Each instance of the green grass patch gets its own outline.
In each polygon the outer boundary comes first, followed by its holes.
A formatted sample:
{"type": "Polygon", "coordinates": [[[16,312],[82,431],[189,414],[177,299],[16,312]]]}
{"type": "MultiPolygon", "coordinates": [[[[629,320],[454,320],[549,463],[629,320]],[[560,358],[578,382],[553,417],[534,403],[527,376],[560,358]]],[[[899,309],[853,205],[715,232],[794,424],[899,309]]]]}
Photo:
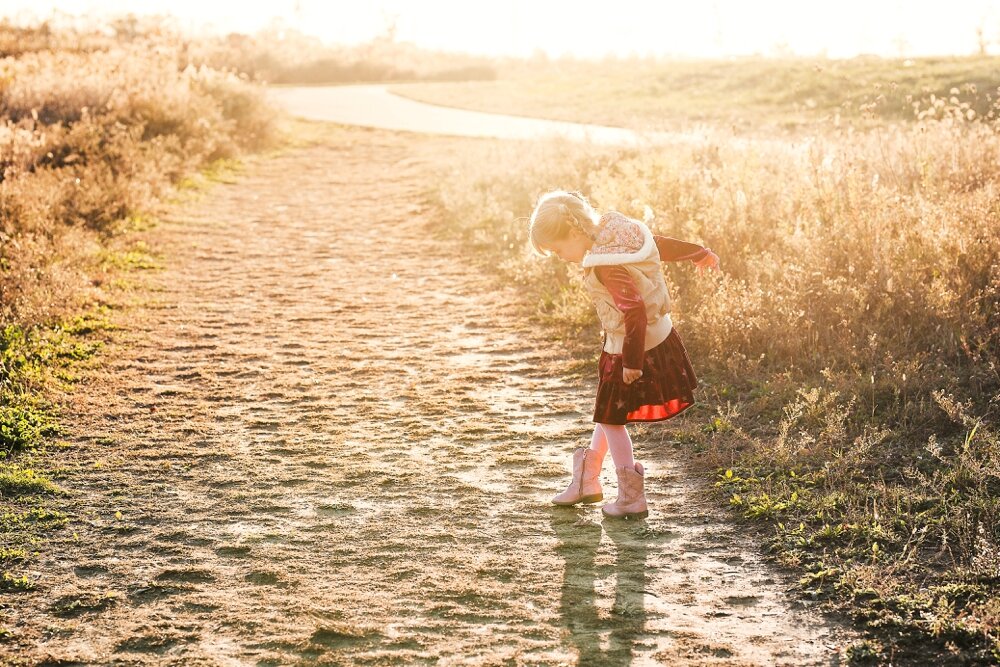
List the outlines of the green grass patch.
{"type": "Polygon", "coordinates": [[[245,172],[245,165],[241,160],[234,158],[220,158],[209,163],[200,170],[201,175],[206,179],[213,182],[232,184],[237,182],[237,177],[245,172]]]}
{"type": "Polygon", "coordinates": [[[0,458],[7,458],[13,451],[32,449],[41,444],[45,436],[56,434],[59,429],[50,415],[44,402],[33,396],[0,390],[0,398],[5,404],[0,406],[0,458]]]}
{"type": "Polygon", "coordinates": [[[95,307],[90,310],[54,325],[25,328],[15,325],[8,325],[0,330],[0,458],[7,458],[15,452],[36,449],[46,438],[59,432],[53,408],[43,396],[46,388],[55,384],[68,385],[75,381],[74,365],[90,358],[103,346],[102,341],[93,339],[92,334],[113,328],[107,307],[95,307]]]}
{"type": "Polygon", "coordinates": [[[25,511],[6,511],[0,512],[0,534],[8,534],[16,532],[51,530],[65,526],[68,521],[68,517],[65,513],[55,510],[51,510],[44,507],[33,507],[25,511]]]}
{"type": "Polygon", "coordinates": [[[36,586],[34,582],[26,576],[17,576],[5,571],[0,573],[0,591],[11,593],[26,592],[34,590],[36,586]]]}
{"type": "Polygon", "coordinates": [[[207,190],[215,183],[233,184],[237,182],[237,177],[245,171],[245,166],[243,162],[234,158],[223,158],[212,161],[197,171],[182,177],[176,184],[177,189],[183,191],[194,191],[198,192],[207,190]]]}
{"type": "Polygon", "coordinates": [[[83,313],[74,316],[58,325],[56,329],[60,330],[71,336],[81,336],[102,331],[110,331],[117,328],[110,318],[111,307],[104,305],[100,305],[92,308],[83,313]]]}
{"type": "Polygon", "coordinates": [[[88,613],[97,613],[110,608],[119,602],[118,594],[110,591],[103,593],[87,593],[62,597],[51,606],[51,612],[57,616],[68,617],[76,617],[88,613]]]}
{"type": "Polygon", "coordinates": [[[0,548],[0,566],[7,566],[16,563],[22,563],[28,561],[28,554],[23,548],[0,548]]]}
{"type": "Polygon", "coordinates": [[[9,498],[18,496],[44,494],[56,494],[64,492],[58,486],[45,476],[41,475],[30,468],[23,468],[19,466],[0,463],[0,498],[9,498]]]}
{"type": "Polygon", "coordinates": [[[120,220],[114,230],[115,234],[120,234],[132,232],[145,232],[154,228],[159,222],[157,218],[151,214],[139,212],[135,212],[124,217],[120,220]]]}
{"type": "Polygon", "coordinates": [[[146,270],[161,269],[162,265],[154,256],[147,243],[143,241],[138,241],[128,250],[118,251],[106,250],[102,252],[101,263],[106,268],[112,267],[123,271],[146,270]]]}
{"type": "Polygon", "coordinates": [[[7,498],[25,495],[38,494],[59,494],[63,491],[54,483],[44,476],[29,468],[23,468],[16,465],[0,463],[0,498],[7,498]]]}

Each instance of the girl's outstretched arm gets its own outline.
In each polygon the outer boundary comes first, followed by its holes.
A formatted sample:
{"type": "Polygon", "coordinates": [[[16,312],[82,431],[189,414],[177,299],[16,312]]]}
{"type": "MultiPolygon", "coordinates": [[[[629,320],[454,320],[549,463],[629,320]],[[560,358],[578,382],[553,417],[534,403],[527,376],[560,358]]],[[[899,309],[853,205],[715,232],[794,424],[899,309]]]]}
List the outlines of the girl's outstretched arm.
{"type": "Polygon", "coordinates": [[[697,244],[659,235],[653,235],[662,261],[680,261],[689,260],[700,265],[708,258],[715,257],[715,263],[717,267],[718,259],[710,249],[697,244]]]}

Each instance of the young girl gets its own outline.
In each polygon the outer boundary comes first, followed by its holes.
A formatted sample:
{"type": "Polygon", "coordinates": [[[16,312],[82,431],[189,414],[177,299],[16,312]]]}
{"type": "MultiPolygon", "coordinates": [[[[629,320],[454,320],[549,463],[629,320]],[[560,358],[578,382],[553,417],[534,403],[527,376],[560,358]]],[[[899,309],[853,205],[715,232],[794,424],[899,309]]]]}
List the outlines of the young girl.
{"type": "Polygon", "coordinates": [[[604,334],[604,343],[599,362],[599,378],[594,416],[595,428],[589,448],[579,447],[573,452],[573,478],[567,488],[551,500],[559,506],[598,502],[604,498],[598,478],[606,452],[610,449],[618,481],[618,494],[615,501],[602,506],[603,515],[616,518],[642,518],[648,515],[644,489],[644,467],[634,460],[632,442],[625,427],[626,423],[662,421],[673,417],[694,404],[693,391],[698,384],[685,349],[669,317],[670,300],[659,262],[690,260],[700,269],[718,269],[719,258],[707,247],[653,234],[645,224],[611,209],[600,216],[581,193],[556,190],[541,195],[529,220],[529,241],[539,255],[554,253],[565,261],[582,264],[584,283],[594,302],[604,334]]]}

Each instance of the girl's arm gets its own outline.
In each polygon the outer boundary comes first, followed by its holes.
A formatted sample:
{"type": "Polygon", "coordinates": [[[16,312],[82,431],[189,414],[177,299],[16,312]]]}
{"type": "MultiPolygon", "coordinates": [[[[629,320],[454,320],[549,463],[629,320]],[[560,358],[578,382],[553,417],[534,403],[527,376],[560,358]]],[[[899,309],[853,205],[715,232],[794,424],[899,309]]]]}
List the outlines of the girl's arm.
{"type": "Polygon", "coordinates": [[[624,314],[625,332],[622,355],[623,368],[641,369],[643,365],[645,337],[647,322],[645,304],[627,270],[619,266],[609,266],[598,266],[594,269],[598,278],[608,290],[615,302],[616,306],[624,314]]]}
{"type": "Polygon", "coordinates": [[[678,261],[689,260],[697,262],[707,256],[711,253],[710,249],[697,244],[659,235],[654,235],[654,239],[662,261],[678,261]]]}

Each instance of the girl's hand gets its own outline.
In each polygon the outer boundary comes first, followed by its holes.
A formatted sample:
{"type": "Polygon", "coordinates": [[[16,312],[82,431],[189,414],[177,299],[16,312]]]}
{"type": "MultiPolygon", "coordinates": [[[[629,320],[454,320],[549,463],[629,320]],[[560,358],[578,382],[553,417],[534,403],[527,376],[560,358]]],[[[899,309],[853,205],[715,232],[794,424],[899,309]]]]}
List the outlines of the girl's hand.
{"type": "Polygon", "coordinates": [[[720,261],[718,256],[708,248],[705,249],[709,252],[703,258],[695,262],[696,270],[700,273],[707,269],[714,270],[719,270],[719,265],[720,261]]]}
{"type": "Polygon", "coordinates": [[[623,367],[623,380],[625,384],[630,384],[634,381],[638,379],[642,376],[642,369],[632,369],[623,367]]]}

